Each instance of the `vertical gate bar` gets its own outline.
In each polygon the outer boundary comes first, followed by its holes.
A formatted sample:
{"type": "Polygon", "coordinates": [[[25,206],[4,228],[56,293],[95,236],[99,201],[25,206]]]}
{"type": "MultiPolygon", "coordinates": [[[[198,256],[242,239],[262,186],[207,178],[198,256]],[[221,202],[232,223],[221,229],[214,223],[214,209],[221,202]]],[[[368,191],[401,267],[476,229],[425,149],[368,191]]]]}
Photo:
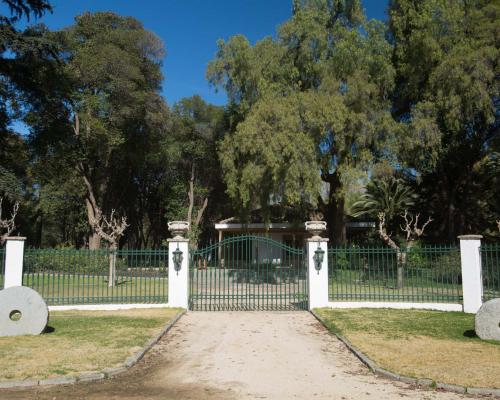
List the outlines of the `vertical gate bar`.
{"type": "Polygon", "coordinates": [[[280,252],[279,251],[280,256],[276,265],[279,277],[278,283],[279,295],[279,309],[281,310],[283,309],[282,292],[282,281],[283,267],[284,261],[286,257],[286,250],[285,248],[285,253],[283,255],[283,248],[279,248],[280,252]]]}
{"type": "MultiPolygon", "coordinates": [[[[214,268],[215,272],[216,272],[217,286],[217,307],[220,312],[221,308],[221,283],[220,268],[214,268]]],[[[204,262],[204,258],[203,256],[202,263],[204,262]]]]}
{"type": "MultiPolygon", "coordinates": [[[[270,292],[272,293],[272,286],[270,291],[269,284],[270,278],[269,279],[270,273],[270,269],[269,258],[266,259],[264,259],[266,264],[266,280],[265,278],[266,284],[266,309],[268,310],[270,309],[269,304],[270,296],[270,292]]],[[[271,298],[271,305],[272,303],[272,296],[271,298]]],[[[267,248],[267,242],[266,244],[266,250],[267,248]]]]}
{"type": "MultiPolygon", "coordinates": [[[[240,261],[238,258],[238,254],[242,251],[240,248],[241,241],[239,241],[238,244],[237,248],[237,252],[235,260],[233,260],[233,263],[230,268],[231,268],[231,279],[230,283],[231,287],[230,294],[230,301],[229,305],[231,310],[235,310],[235,290],[237,290],[237,286],[235,289],[235,281],[237,280],[240,266],[240,261]]],[[[226,268],[229,268],[229,263],[226,263],[226,268]]],[[[235,239],[235,237],[232,238],[235,239]]]]}
{"type": "MultiPolygon", "coordinates": [[[[257,242],[257,250],[258,248],[258,243],[254,236],[251,236],[251,250],[252,258],[245,271],[245,275],[244,294],[243,298],[244,304],[244,309],[249,310],[250,302],[249,296],[250,288],[249,289],[250,274],[253,263],[253,251],[255,243],[257,242]]],[[[256,261],[258,262],[258,258],[256,261]]],[[[257,253],[258,255],[258,250],[257,253]]]]}
{"type": "MultiPolygon", "coordinates": [[[[262,297],[260,284],[262,281],[262,273],[259,259],[259,255],[258,249],[255,258],[255,283],[257,287],[256,290],[257,301],[255,306],[257,310],[261,310],[261,295],[262,297]]],[[[257,245],[257,250],[259,247],[257,245]]]]}

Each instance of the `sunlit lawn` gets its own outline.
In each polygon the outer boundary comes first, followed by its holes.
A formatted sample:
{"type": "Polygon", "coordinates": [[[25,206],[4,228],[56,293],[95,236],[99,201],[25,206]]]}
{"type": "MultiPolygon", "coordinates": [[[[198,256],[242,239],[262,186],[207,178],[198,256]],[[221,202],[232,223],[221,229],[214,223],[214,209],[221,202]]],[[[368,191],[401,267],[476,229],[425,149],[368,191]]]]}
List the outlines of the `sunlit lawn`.
{"type": "Polygon", "coordinates": [[[160,309],[138,309],[122,311],[77,311],[51,312],[47,333],[37,336],[0,337],[0,380],[11,379],[41,379],[66,375],[74,375],[82,372],[99,371],[108,367],[115,367],[123,364],[126,358],[142,347],[168,323],[181,310],[170,308],[160,309]]]}
{"type": "Polygon", "coordinates": [[[418,378],[427,378],[442,382],[474,387],[500,387],[500,342],[483,341],[474,334],[474,315],[456,312],[448,312],[412,310],[364,309],[345,309],[341,310],[319,309],[318,314],[332,331],[346,337],[353,345],[366,354],[380,366],[394,372],[418,378]]]}

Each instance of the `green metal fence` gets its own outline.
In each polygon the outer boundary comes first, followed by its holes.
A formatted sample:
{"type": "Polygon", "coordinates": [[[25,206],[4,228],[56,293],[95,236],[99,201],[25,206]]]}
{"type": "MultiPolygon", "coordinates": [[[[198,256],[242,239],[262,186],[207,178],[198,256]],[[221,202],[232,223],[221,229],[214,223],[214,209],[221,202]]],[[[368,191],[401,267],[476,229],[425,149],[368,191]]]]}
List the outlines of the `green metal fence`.
{"type": "Polygon", "coordinates": [[[331,301],[381,301],[462,303],[462,295],[460,253],[459,247],[451,246],[435,246],[422,248],[404,249],[399,253],[392,249],[381,247],[368,247],[364,248],[350,247],[344,247],[330,248],[328,252],[329,258],[329,297],[331,301]]]}
{"type": "Polygon", "coordinates": [[[290,247],[272,239],[260,236],[235,236],[201,249],[191,250],[190,255],[190,309],[211,311],[226,310],[303,310],[308,308],[307,275],[306,262],[303,249],[290,247]]]}
{"type": "Polygon", "coordinates": [[[106,249],[99,250],[77,249],[25,249],[24,264],[23,285],[30,287],[39,292],[49,305],[116,303],[166,303],[168,299],[168,250],[137,250],[125,249],[113,251],[106,249]]]}
{"type": "Polygon", "coordinates": [[[500,298],[500,244],[487,244],[480,247],[481,260],[482,264],[483,294],[483,301],[487,301],[496,298],[500,298]]]}
{"type": "Polygon", "coordinates": [[[5,266],[5,250],[4,248],[0,248],[0,289],[3,289],[4,287],[5,266]]]}

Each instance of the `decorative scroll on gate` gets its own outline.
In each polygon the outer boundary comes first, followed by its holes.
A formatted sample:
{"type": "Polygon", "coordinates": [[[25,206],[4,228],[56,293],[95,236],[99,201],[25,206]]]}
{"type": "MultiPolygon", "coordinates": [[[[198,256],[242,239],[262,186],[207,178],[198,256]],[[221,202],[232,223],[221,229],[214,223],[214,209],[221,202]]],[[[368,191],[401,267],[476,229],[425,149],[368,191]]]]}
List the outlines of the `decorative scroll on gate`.
{"type": "Polygon", "coordinates": [[[282,243],[265,237],[255,236],[235,236],[201,249],[191,250],[190,255],[190,309],[195,310],[217,311],[230,310],[308,310],[308,289],[305,250],[287,246],[282,243]]]}

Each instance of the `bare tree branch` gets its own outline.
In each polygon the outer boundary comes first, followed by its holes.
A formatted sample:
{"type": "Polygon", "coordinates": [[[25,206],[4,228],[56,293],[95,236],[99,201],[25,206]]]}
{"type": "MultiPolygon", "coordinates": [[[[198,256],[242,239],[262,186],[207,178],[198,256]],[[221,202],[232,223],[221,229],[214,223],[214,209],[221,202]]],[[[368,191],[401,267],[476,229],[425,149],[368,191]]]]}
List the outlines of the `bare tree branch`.
{"type": "Polygon", "coordinates": [[[500,220],[498,220],[496,221],[499,232],[500,232],[500,220]]]}
{"type": "Polygon", "coordinates": [[[407,247],[410,247],[413,242],[424,234],[425,229],[429,223],[431,223],[433,220],[430,216],[427,221],[423,224],[421,228],[418,227],[419,222],[420,214],[418,214],[414,217],[408,214],[407,210],[405,210],[404,214],[401,215],[405,222],[405,225],[400,225],[401,230],[406,233],[406,237],[407,247]]]}
{"type": "Polygon", "coordinates": [[[3,231],[0,235],[0,245],[4,244],[6,239],[11,235],[15,228],[15,218],[17,215],[19,208],[19,202],[17,201],[15,202],[10,218],[2,218],[2,211],[3,197],[0,197],[0,231],[3,231]]]}
{"type": "Polygon", "coordinates": [[[115,216],[115,209],[112,210],[109,219],[102,215],[102,211],[98,208],[97,209],[95,215],[92,219],[92,226],[98,235],[109,243],[111,248],[117,248],[119,239],[123,234],[125,230],[128,226],[126,217],[119,218],[115,216]]]}
{"type": "Polygon", "coordinates": [[[399,246],[395,243],[387,232],[386,230],[385,213],[381,211],[378,215],[379,221],[379,234],[384,241],[388,245],[395,250],[399,250],[399,246]]]}

